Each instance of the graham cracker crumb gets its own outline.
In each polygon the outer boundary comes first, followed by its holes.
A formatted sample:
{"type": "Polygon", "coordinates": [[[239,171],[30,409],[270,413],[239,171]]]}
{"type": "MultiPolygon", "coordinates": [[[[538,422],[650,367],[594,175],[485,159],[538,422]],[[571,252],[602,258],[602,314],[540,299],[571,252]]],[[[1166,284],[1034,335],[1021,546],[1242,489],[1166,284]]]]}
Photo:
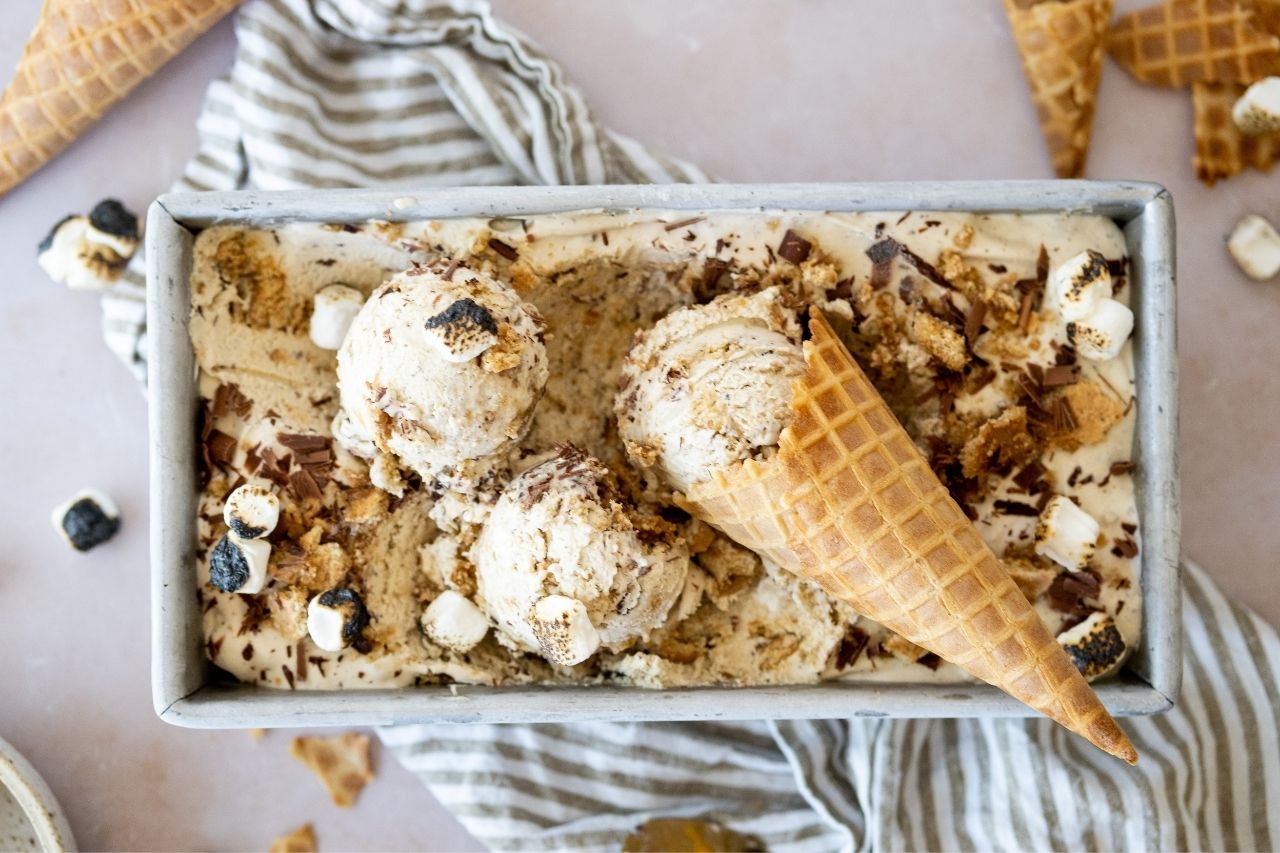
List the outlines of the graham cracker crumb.
{"type": "Polygon", "coordinates": [[[953,243],[957,248],[966,249],[971,245],[975,234],[974,228],[970,225],[966,224],[953,236],[953,243]]]}
{"type": "Polygon", "coordinates": [[[509,323],[500,323],[498,330],[498,342],[483,353],[480,358],[482,368],[491,373],[501,373],[519,365],[521,360],[521,351],[524,346],[520,336],[509,323]]]}
{"type": "Polygon", "coordinates": [[[963,336],[948,324],[929,314],[918,313],[913,320],[913,334],[918,344],[948,368],[954,371],[961,371],[968,362],[969,356],[963,336]]]}
{"type": "Polygon", "coordinates": [[[897,657],[907,662],[913,663],[918,661],[927,654],[928,650],[916,645],[903,637],[895,633],[889,633],[882,642],[883,647],[897,657]]]}
{"type": "Polygon", "coordinates": [[[375,779],[371,758],[370,740],[367,735],[349,732],[336,736],[305,736],[293,738],[289,753],[304,763],[318,776],[328,791],[335,805],[344,808],[352,807],[367,783],[375,779]]]}
{"type": "Polygon", "coordinates": [[[269,853],[317,853],[317,842],[313,827],[308,823],[273,841],[269,849],[269,853]]]}
{"type": "Polygon", "coordinates": [[[1013,406],[980,426],[976,434],[965,443],[960,454],[963,476],[975,477],[984,471],[993,460],[1000,465],[1010,465],[1025,461],[1038,450],[1037,444],[1027,430],[1027,414],[1024,407],[1013,406]]]}
{"type": "Polygon", "coordinates": [[[1102,442],[1112,427],[1123,419],[1126,407],[1094,382],[1082,381],[1066,387],[1059,394],[1071,408],[1076,424],[1075,430],[1057,437],[1057,442],[1072,451],[1082,445],[1090,445],[1102,442]]]}

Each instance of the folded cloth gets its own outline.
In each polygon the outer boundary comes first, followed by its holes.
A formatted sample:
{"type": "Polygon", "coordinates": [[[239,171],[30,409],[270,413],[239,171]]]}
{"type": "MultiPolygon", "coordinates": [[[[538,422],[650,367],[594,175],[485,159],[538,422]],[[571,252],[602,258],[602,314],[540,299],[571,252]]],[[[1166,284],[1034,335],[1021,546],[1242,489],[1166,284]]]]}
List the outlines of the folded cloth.
{"type": "MultiPolygon", "coordinates": [[[[703,816],[762,838],[771,850],[992,849],[1275,849],[1280,847],[1280,638],[1259,618],[1226,600],[1199,568],[1186,567],[1184,694],[1174,712],[1125,723],[1143,758],[1134,769],[1113,761],[1046,720],[833,721],[637,724],[412,726],[381,729],[382,741],[481,839],[497,849],[615,848],[640,822],[655,816],[703,816]]],[[[600,126],[560,69],[475,2],[427,0],[250,0],[237,17],[238,52],[229,76],[212,84],[199,123],[200,148],[176,188],[209,189],[486,184],[699,181],[706,175],[600,126]]],[[[145,317],[141,269],[137,265],[104,299],[104,328],[110,346],[145,380],[145,317]]]]}

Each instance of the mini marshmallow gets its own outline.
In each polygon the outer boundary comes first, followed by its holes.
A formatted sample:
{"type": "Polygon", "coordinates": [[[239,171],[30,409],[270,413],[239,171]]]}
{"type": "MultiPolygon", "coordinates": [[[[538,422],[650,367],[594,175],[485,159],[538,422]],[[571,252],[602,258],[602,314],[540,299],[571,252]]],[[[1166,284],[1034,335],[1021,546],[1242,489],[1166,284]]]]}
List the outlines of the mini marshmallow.
{"type": "Polygon", "coordinates": [[[1280,270],[1280,236],[1266,218],[1251,213],[1238,222],[1228,240],[1227,246],[1230,253],[1245,274],[1254,280],[1263,281],[1273,278],[1280,270]]]}
{"type": "Polygon", "coordinates": [[[498,326],[489,311],[470,298],[465,298],[456,301],[443,311],[427,320],[425,324],[427,338],[435,350],[447,361],[455,363],[465,362],[482,354],[498,342],[498,326]]]}
{"type": "Polygon", "coordinates": [[[1093,250],[1088,250],[1072,257],[1055,269],[1050,278],[1049,287],[1050,294],[1065,320],[1071,322],[1084,319],[1096,309],[1101,301],[1113,297],[1113,283],[1105,256],[1093,250]]]}
{"type": "Polygon", "coordinates": [[[265,587],[268,580],[267,570],[271,552],[271,544],[261,539],[241,539],[232,532],[228,532],[219,540],[210,557],[209,566],[211,584],[223,592],[250,595],[260,593],[265,587]]]}
{"type": "Polygon", "coordinates": [[[1116,300],[1108,298],[1102,300],[1088,316],[1068,325],[1069,336],[1078,354],[1084,358],[1101,361],[1108,360],[1116,357],[1132,332],[1134,324],[1134,315],[1128,307],[1116,300]]]}
{"type": "Polygon", "coordinates": [[[600,635],[590,620],[586,606],[579,600],[560,595],[550,595],[539,600],[530,610],[527,618],[544,657],[554,663],[570,666],[583,662],[596,652],[600,645],[600,635]]]}
{"type": "Polygon", "coordinates": [[[116,200],[109,199],[97,204],[89,216],[68,216],[56,224],[38,246],[37,262],[53,280],[75,290],[102,290],[117,282],[139,244],[138,219],[116,200]]]}
{"type": "Polygon", "coordinates": [[[1107,676],[1118,670],[1126,658],[1129,650],[1113,619],[1104,612],[1099,611],[1091,614],[1081,623],[1059,634],[1056,638],[1085,678],[1090,681],[1107,676]]]}
{"type": "Polygon", "coordinates": [[[1247,135],[1260,135],[1280,131],[1280,77],[1273,76],[1262,79],[1252,84],[1236,102],[1232,110],[1232,119],[1241,132],[1247,135]]]}
{"type": "Polygon", "coordinates": [[[336,350],[340,348],[353,321],[366,300],[362,292],[354,288],[340,284],[332,284],[321,289],[314,296],[313,309],[310,321],[310,337],[315,345],[325,350],[336,350]]]}
{"type": "Polygon", "coordinates": [[[489,623],[481,610],[468,598],[453,590],[445,590],[430,603],[422,615],[420,624],[427,637],[437,644],[461,652],[469,651],[484,638],[489,629],[489,623]]]}
{"type": "Polygon", "coordinates": [[[51,520],[54,526],[71,547],[78,551],[87,551],[111,539],[121,527],[119,510],[111,499],[103,493],[87,488],[53,510],[51,520]]]}
{"type": "Polygon", "coordinates": [[[251,484],[245,484],[233,491],[225,500],[223,513],[224,521],[237,537],[244,540],[261,538],[271,533],[277,525],[279,519],[280,505],[279,499],[273,491],[262,486],[251,484]]]}
{"type": "Polygon", "coordinates": [[[1035,554],[1044,556],[1073,571],[1084,568],[1092,557],[1100,530],[1098,522],[1069,498],[1061,495],[1054,495],[1040,514],[1036,530],[1035,554]]]}
{"type": "Polygon", "coordinates": [[[335,587],[312,598],[307,608],[307,629],[312,642],[321,649],[332,652],[340,651],[359,639],[369,620],[368,612],[361,598],[354,590],[335,587]]]}
{"type": "Polygon", "coordinates": [[[139,224],[137,216],[125,208],[122,203],[114,199],[105,199],[97,204],[88,215],[88,228],[85,235],[91,243],[109,248],[126,261],[134,255],[140,242],[139,224]]]}

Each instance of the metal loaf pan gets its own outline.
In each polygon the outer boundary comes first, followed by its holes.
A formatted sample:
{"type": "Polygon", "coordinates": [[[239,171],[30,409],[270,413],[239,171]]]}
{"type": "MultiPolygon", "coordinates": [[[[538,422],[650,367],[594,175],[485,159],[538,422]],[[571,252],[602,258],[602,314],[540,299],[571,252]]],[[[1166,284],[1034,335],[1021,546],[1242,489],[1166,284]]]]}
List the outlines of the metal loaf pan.
{"type": "Polygon", "coordinates": [[[554,722],[559,721],[790,718],[1033,716],[1033,711],[995,688],[979,684],[899,684],[842,682],[800,686],[651,690],[613,686],[496,688],[465,686],[370,690],[285,692],[216,680],[203,651],[201,617],[195,596],[196,420],[195,364],[188,329],[193,235],[216,222],[255,226],[297,221],[356,223],[372,219],[407,221],[435,218],[516,216],[587,209],[794,210],[840,211],[887,210],[1002,212],[1078,211],[1108,216],[1124,228],[1132,270],[1138,415],[1133,453],[1142,536],[1141,573],[1145,621],[1140,646],[1120,677],[1097,685],[1097,692],[1114,715],[1146,715],[1168,710],[1178,694],[1181,672],[1177,394],[1173,206],[1168,192],[1153,183],[1044,181],[1002,182],[475,188],[424,189],[420,192],[348,190],[171,194],[159,198],[149,210],[147,231],[150,363],[151,557],[153,706],[164,721],[190,727],[357,725],[438,722],[554,722]]]}

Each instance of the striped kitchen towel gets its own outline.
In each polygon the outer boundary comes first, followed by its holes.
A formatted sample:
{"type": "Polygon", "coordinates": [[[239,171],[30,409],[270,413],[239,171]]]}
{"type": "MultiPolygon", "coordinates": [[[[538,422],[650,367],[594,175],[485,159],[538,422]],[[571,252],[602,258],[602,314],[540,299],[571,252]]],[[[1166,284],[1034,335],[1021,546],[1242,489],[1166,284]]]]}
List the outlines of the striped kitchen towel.
{"type": "MultiPolygon", "coordinates": [[[[637,824],[653,816],[705,816],[762,838],[771,850],[970,849],[1275,849],[1280,847],[1280,638],[1256,616],[1226,600],[1199,568],[1186,568],[1184,692],[1176,711],[1125,723],[1143,758],[1135,769],[1112,760],[1045,720],[842,721],[397,727],[381,730],[382,741],[482,840],[498,849],[615,849],[637,824]]],[[[706,175],[599,126],[579,92],[554,64],[474,2],[427,0],[251,0],[237,15],[238,52],[229,75],[211,85],[199,124],[200,148],[176,188],[207,189],[484,184],[700,181],[706,175]]],[[[127,279],[105,296],[104,324],[109,345],[145,380],[145,318],[141,269],[136,262],[127,279]]]]}

